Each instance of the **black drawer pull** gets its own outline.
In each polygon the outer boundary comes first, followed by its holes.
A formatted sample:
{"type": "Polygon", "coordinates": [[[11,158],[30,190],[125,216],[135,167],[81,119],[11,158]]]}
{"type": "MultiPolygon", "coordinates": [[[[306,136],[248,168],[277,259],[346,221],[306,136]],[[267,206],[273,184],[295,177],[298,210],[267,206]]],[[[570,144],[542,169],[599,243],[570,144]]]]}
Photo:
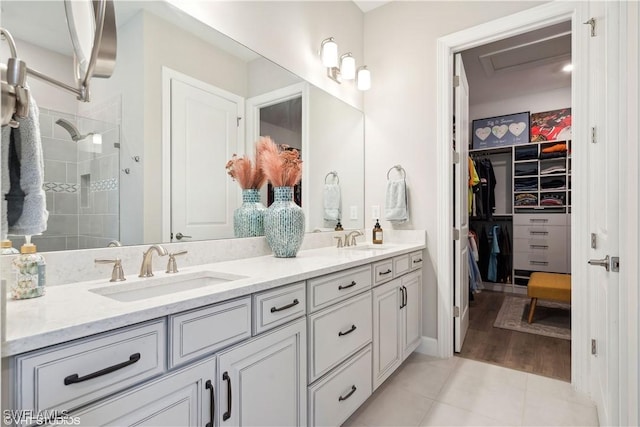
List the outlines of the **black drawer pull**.
{"type": "Polygon", "coordinates": [[[548,219],[540,218],[536,219],[531,219],[528,221],[532,222],[536,222],[545,223],[549,221],[548,219]]]}
{"type": "Polygon", "coordinates": [[[223,381],[227,381],[227,410],[223,415],[223,421],[224,421],[228,420],[231,416],[232,404],[232,389],[230,377],[226,371],[225,370],[222,377],[223,381]]]}
{"type": "Polygon", "coordinates": [[[422,262],[422,258],[418,258],[420,259],[416,259],[412,261],[414,265],[415,264],[420,263],[422,262]]]}
{"type": "Polygon", "coordinates": [[[292,303],[289,304],[278,308],[274,307],[273,306],[270,310],[271,313],[282,311],[290,308],[294,306],[299,304],[299,300],[298,299],[294,299],[292,303]]]}
{"type": "Polygon", "coordinates": [[[356,326],[354,325],[352,325],[352,326],[348,331],[344,332],[340,331],[338,334],[338,336],[344,336],[349,334],[356,330],[356,326]]]}
{"type": "Polygon", "coordinates": [[[354,281],[353,281],[348,285],[341,285],[337,288],[340,290],[342,290],[350,288],[356,285],[357,283],[354,281]]]}
{"type": "Polygon", "coordinates": [[[389,274],[393,271],[390,269],[386,270],[388,271],[383,272],[379,272],[379,274],[380,276],[389,274]]]}
{"type": "Polygon", "coordinates": [[[357,389],[355,385],[352,385],[351,390],[344,396],[339,396],[338,401],[342,401],[346,400],[354,394],[357,389]]]}
{"type": "Polygon", "coordinates": [[[550,232],[544,231],[530,231],[530,235],[548,235],[549,233],[550,232]]]}
{"type": "Polygon", "coordinates": [[[215,392],[211,380],[207,380],[205,384],[205,388],[210,390],[210,422],[206,423],[206,427],[213,427],[214,423],[215,415],[215,392]]]}
{"type": "Polygon", "coordinates": [[[530,264],[535,265],[544,265],[544,266],[548,265],[548,262],[540,261],[530,261],[530,264]]]}
{"type": "Polygon", "coordinates": [[[401,293],[401,303],[399,308],[402,309],[404,306],[405,295],[404,292],[404,286],[401,286],[399,289],[401,293]]]}
{"type": "Polygon", "coordinates": [[[139,361],[141,357],[140,353],[135,353],[130,356],[128,361],[123,362],[103,369],[87,375],[82,377],[77,374],[73,374],[68,376],[64,379],[64,384],[67,385],[78,383],[93,379],[111,373],[128,366],[133,364],[139,361]]]}
{"type": "Polygon", "coordinates": [[[405,307],[407,306],[408,298],[408,292],[406,286],[403,286],[404,292],[404,300],[403,307],[405,307]]]}
{"type": "Polygon", "coordinates": [[[549,246],[547,245],[530,245],[530,248],[533,249],[548,249],[549,246]]]}

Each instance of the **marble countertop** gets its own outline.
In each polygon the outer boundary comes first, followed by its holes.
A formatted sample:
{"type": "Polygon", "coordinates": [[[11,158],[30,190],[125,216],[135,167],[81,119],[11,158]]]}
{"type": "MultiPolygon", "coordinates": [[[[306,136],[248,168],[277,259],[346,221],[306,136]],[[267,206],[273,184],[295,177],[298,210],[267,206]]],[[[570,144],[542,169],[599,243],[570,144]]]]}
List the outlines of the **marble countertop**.
{"type": "Polygon", "coordinates": [[[425,248],[423,243],[397,243],[385,244],[386,249],[350,248],[339,249],[330,247],[300,251],[296,258],[276,258],[271,255],[187,267],[174,274],[156,271],[154,278],[140,278],[130,274],[124,282],[110,283],[108,278],[49,287],[43,297],[27,300],[8,300],[6,307],[6,340],[2,346],[2,356],[10,356],[161,317],[258,292],[349,268],[354,267],[425,248]],[[129,302],[122,302],[91,291],[109,286],[125,286],[138,287],[158,279],[166,280],[167,276],[180,280],[205,271],[246,277],[241,279],[129,302]]]}

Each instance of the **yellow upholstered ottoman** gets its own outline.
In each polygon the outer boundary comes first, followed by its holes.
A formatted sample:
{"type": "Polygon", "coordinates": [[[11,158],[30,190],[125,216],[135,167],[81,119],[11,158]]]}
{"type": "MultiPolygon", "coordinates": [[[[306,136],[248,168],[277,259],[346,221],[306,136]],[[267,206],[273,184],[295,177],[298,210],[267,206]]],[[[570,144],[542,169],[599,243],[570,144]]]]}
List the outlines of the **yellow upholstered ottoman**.
{"type": "Polygon", "coordinates": [[[550,273],[540,272],[535,272],[530,275],[527,293],[531,299],[530,308],[528,319],[528,324],[532,322],[538,298],[571,303],[571,274],[550,273]]]}

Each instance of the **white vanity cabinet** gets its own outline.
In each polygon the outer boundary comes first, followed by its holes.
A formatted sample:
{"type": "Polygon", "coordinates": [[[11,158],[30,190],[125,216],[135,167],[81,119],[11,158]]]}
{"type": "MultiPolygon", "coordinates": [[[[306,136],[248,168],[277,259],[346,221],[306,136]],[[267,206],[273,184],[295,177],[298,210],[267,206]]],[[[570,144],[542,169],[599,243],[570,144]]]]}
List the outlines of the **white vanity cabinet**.
{"type": "Polygon", "coordinates": [[[373,390],[377,389],[420,344],[421,336],[422,284],[422,269],[415,269],[412,272],[377,287],[373,288],[373,390]]]}
{"type": "Polygon", "coordinates": [[[241,344],[219,354],[219,366],[216,387],[218,402],[216,411],[220,426],[301,426],[306,424],[306,322],[304,318],[289,325],[265,334],[241,344]]]}

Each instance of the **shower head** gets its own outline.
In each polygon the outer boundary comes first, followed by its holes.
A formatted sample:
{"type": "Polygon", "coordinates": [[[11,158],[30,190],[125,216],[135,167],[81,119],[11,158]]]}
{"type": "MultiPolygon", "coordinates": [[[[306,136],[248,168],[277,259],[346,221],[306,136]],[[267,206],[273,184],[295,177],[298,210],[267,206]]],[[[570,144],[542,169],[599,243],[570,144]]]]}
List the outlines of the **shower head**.
{"type": "Polygon", "coordinates": [[[70,135],[72,140],[76,142],[80,141],[93,134],[94,133],[90,133],[86,135],[82,135],[79,131],[72,123],[65,119],[60,118],[55,123],[59,125],[65,129],[70,135]]]}

